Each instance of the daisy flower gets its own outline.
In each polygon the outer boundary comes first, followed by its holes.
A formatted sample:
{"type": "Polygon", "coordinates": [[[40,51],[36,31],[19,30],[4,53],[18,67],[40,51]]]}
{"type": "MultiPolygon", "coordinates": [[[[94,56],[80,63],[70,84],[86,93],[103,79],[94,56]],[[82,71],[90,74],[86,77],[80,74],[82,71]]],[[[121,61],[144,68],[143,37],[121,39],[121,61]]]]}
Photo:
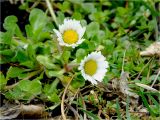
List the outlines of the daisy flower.
{"type": "Polygon", "coordinates": [[[107,71],[108,66],[108,62],[106,60],[105,62],[105,57],[100,53],[102,52],[93,52],[87,56],[82,60],[78,69],[81,70],[82,76],[83,76],[85,80],[89,80],[92,84],[97,84],[97,81],[102,82],[103,78],[104,78],[105,74],[107,71]]]}
{"type": "Polygon", "coordinates": [[[60,45],[63,46],[71,47],[74,48],[80,44],[85,40],[83,39],[82,38],[85,32],[86,28],[81,26],[80,21],[70,19],[66,19],[65,18],[64,23],[65,24],[59,25],[59,31],[55,29],[52,30],[56,33],[56,34],[58,38],[56,39],[58,40],[60,45]]]}

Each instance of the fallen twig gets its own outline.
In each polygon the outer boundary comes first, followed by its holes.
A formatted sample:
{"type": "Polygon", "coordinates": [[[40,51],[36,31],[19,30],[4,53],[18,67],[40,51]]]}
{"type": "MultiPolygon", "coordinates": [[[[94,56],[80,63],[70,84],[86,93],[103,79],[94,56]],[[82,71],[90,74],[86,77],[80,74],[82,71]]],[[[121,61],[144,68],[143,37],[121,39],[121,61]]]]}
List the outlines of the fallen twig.
{"type": "Polygon", "coordinates": [[[21,108],[21,114],[24,115],[34,116],[37,115],[42,115],[42,111],[43,113],[45,109],[44,110],[44,106],[40,105],[23,105],[22,103],[21,108]]]}
{"type": "Polygon", "coordinates": [[[0,107],[0,119],[9,119],[18,118],[16,117],[20,115],[24,116],[37,118],[42,118],[48,116],[48,114],[49,113],[45,112],[45,108],[44,105],[30,105],[18,104],[20,105],[15,104],[11,104],[7,102],[4,106],[0,107]]]}
{"type": "Polygon", "coordinates": [[[142,56],[159,56],[160,58],[160,42],[156,42],[152,43],[149,47],[147,47],[145,51],[141,51],[140,54],[142,56]]]}
{"type": "Polygon", "coordinates": [[[46,0],[46,3],[48,8],[53,20],[56,24],[58,27],[58,23],[56,17],[56,16],[53,9],[51,4],[49,0],[46,0]]]}

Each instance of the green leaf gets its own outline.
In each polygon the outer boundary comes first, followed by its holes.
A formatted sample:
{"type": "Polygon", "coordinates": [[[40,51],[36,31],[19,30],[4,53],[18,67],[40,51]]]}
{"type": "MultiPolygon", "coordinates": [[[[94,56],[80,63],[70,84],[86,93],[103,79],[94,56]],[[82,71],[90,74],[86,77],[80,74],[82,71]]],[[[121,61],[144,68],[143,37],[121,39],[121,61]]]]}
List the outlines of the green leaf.
{"type": "Polygon", "coordinates": [[[5,86],[7,84],[7,80],[3,74],[4,73],[0,72],[0,90],[2,90],[5,86]]]}
{"type": "Polygon", "coordinates": [[[37,39],[40,41],[42,41],[46,39],[50,39],[51,37],[50,38],[50,33],[48,32],[41,32],[40,35],[38,35],[37,39]]]}
{"type": "Polygon", "coordinates": [[[51,84],[45,84],[45,85],[43,90],[46,95],[52,94],[53,92],[57,92],[57,86],[59,82],[59,79],[55,79],[51,84]]]}
{"type": "Polygon", "coordinates": [[[109,40],[104,40],[104,42],[106,53],[108,53],[108,54],[113,52],[114,48],[115,45],[113,41],[109,40]]]}
{"type": "Polygon", "coordinates": [[[35,65],[37,65],[34,61],[28,60],[29,61],[22,62],[19,64],[25,66],[29,68],[34,69],[34,67],[38,67],[35,65]]]}
{"type": "Polygon", "coordinates": [[[26,70],[16,67],[12,67],[12,66],[8,69],[7,74],[7,75],[6,79],[13,78],[17,77],[25,71],[26,70]]]}
{"type": "Polygon", "coordinates": [[[20,48],[17,48],[15,52],[16,52],[15,55],[11,60],[14,62],[24,62],[28,60],[28,57],[26,51],[19,47],[20,48]]]}
{"type": "Polygon", "coordinates": [[[63,58],[64,63],[68,63],[69,57],[70,59],[71,52],[69,51],[64,51],[62,55],[62,60],[63,58]]]}
{"type": "Polygon", "coordinates": [[[48,56],[49,55],[51,51],[50,52],[51,48],[51,44],[48,44],[47,42],[45,43],[38,43],[34,46],[37,46],[33,48],[36,48],[35,51],[37,55],[41,55],[46,56],[44,55],[48,56]]]}
{"type": "Polygon", "coordinates": [[[88,47],[89,51],[94,51],[96,48],[96,43],[93,41],[86,41],[88,40],[84,41],[88,44],[88,47]]]}
{"type": "Polygon", "coordinates": [[[88,38],[94,37],[98,32],[99,30],[99,24],[96,22],[92,22],[87,26],[86,30],[87,32],[86,33],[88,38]]]}
{"type": "Polygon", "coordinates": [[[40,55],[39,54],[36,58],[39,63],[43,65],[48,69],[56,69],[58,67],[52,63],[50,59],[46,56],[40,55]]]}
{"type": "Polygon", "coordinates": [[[21,10],[25,10],[29,8],[29,3],[27,2],[25,2],[23,3],[19,6],[20,11],[21,10]]]}
{"type": "Polygon", "coordinates": [[[81,25],[83,26],[87,26],[87,21],[85,19],[81,19],[83,20],[80,20],[81,25]]]}
{"type": "Polygon", "coordinates": [[[49,78],[54,77],[56,77],[61,78],[64,72],[63,70],[59,71],[56,71],[46,70],[46,73],[49,78]]]}
{"type": "Polygon", "coordinates": [[[25,41],[23,42],[27,42],[25,37],[23,35],[20,29],[16,23],[16,27],[15,32],[16,36],[20,38],[20,40],[25,41]]]}
{"type": "Polygon", "coordinates": [[[11,33],[7,32],[5,32],[5,33],[0,31],[0,43],[7,44],[9,44],[10,46],[11,41],[11,37],[12,37],[11,33]]]}
{"type": "Polygon", "coordinates": [[[30,82],[32,81],[26,80],[22,80],[20,81],[19,81],[18,85],[15,87],[19,87],[21,90],[22,91],[30,91],[30,82]]]}
{"type": "Polygon", "coordinates": [[[82,7],[86,13],[89,13],[97,11],[96,10],[94,3],[88,3],[90,2],[81,4],[82,6],[82,7]]]}
{"type": "Polygon", "coordinates": [[[111,6],[112,5],[110,1],[102,0],[100,0],[101,4],[103,4],[105,6],[111,6]]]}
{"type": "Polygon", "coordinates": [[[14,55],[14,51],[10,49],[5,49],[7,50],[0,51],[0,55],[2,55],[13,56],[14,55]]]}
{"type": "Polygon", "coordinates": [[[99,36],[97,36],[99,40],[98,41],[100,42],[105,39],[105,32],[101,30],[99,30],[98,35],[99,36]]]}
{"type": "Polygon", "coordinates": [[[58,95],[54,92],[53,93],[46,97],[50,100],[49,101],[57,103],[60,102],[60,99],[58,95]]]}
{"type": "Polygon", "coordinates": [[[64,1],[63,4],[59,3],[57,3],[57,5],[60,9],[62,12],[67,12],[65,11],[70,10],[70,2],[66,1],[64,1]]]}
{"type": "Polygon", "coordinates": [[[16,16],[12,15],[8,16],[7,16],[4,21],[6,26],[6,23],[8,25],[10,23],[14,23],[18,22],[18,20],[16,16]]]}
{"type": "Polygon", "coordinates": [[[46,24],[48,20],[45,13],[41,10],[36,8],[32,10],[30,14],[29,19],[31,25],[33,29],[33,31],[35,31],[39,29],[43,29],[41,28],[45,27],[46,24]]]}
{"type": "Polygon", "coordinates": [[[72,3],[75,4],[79,4],[83,3],[84,0],[75,0],[77,1],[73,0],[68,0],[72,3]]]}
{"type": "MultiPolygon", "coordinates": [[[[53,30],[55,27],[53,23],[52,22],[48,22],[43,30],[45,31],[52,32],[53,32],[53,30]]],[[[50,35],[49,34],[49,36],[50,36],[50,35]]]]}
{"type": "Polygon", "coordinates": [[[15,88],[17,89],[9,90],[9,91],[5,93],[5,97],[10,100],[17,100],[22,99],[24,95],[19,88],[15,88]]]}
{"type": "Polygon", "coordinates": [[[128,8],[121,7],[117,7],[117,13],[118,15],[123,17],[125,15],[129,12],[128,8]]]}
{"type": "Polygon", "coordinates": [[[57,20],[59,24],[62,24],[65,18],[65,16],[63,12],[59,11],[57,13],[57,20]]]}
{"type": "Polygon", "coordinates": [[[7,30],[11,30],[13,33],[16,27],[16,22],[18,22],[18,20],[16,16],[10,15],[12,16],[7,16],[4,21],[3,27],[7,30]]]}
{"type": "Polygon", "coordinates": [[[28,38],[32,38],[33,34],[32,30],[33,32],[33,30],[31,26],[32,25],[26,25],[25,28],[26,33],[28,38]]]}
{"type": "Polygon", "coordinates": [[[78,12],[74,12],[72,16],[72,18],[76,19],[77,20],[81,20],[82,19],[82,15],[78,12]]]}
{"type": "Polygon", "coordinates": [[[41,82],[38,80],[33,80],[32,82],[31,80],[30,87],[30,91],[29,92],[34,95],[37,95],[41,93],[42,85],[41,87],[41,82]]]}
{"type": "Polygon", "coordinates": [[[86,51],[83,49],[81,48],[77,50],[76,53],[76,57],[78,62],[80,62],[86,55],[86,51]]]}
{"type": "Polygon", "coordinates": [[[82,78],[78,79],[79,77],[77,79],[73,79],[71,83],[71,86],[75,89],[77,89],[84,86],[85,84],[85,80],[82,78]]]}
{"type": "Polygon", "coordinates": [[[110,13],[110,11],[106,10],[102,12],[102,11],[95,12],[90,15],[89,16],[90,20],[95,21],[99,23],[104,23],[102,22],[108,21],[109,17],[108,16],[110,13]]]}
{"type": "Polygon", "coordinates": [[[41,82],[38,80],[28,81],[30,80],[23,80],[19,81],[18,85],[17,85],[13,88],[14,89],[9,91],[5,94],[6,98],[10,99],[19,100],[29,100],[36,96],[37,95],[41,93],[42,85],[41,87],[41,82]]]}
{"type": "Polygon", "coordinates": [[[10,56],[4,56],[6,57],[2,56],[0,58],[0,64],[4,64],[10,62],[10,56]]]}
{"type": "Polygon", "coordinates": [[[47,96],[48,100],[52,102],[56,102],[56,103],[60,101],[60,99],[58,95],[57,94],[57,86],[59,82],[59,79],[55,79],[51,84],[45,84],[45,85],[43,90],[45,95],[47,96]]]}
{"type": "Polygon", "coordinates": [[[18,20],[16,16],[10,15],[12,16],[7,16],[4,21],[3,27],[8,31],[9,31],[11,35],[16,34],[18,38],[19,37],[21,40],[26,41],[25,36],[24,38],[20,29],[17,24],[18,20]]]}
{"type": "Polygon", "coordinates": [[[30,44],[28,45],[26,50],[27,50],[28,57],[32,60],[35,60],[35,56],[36,58],[35,54],[35,50],[33,46],[33,45],[30,44]]]}

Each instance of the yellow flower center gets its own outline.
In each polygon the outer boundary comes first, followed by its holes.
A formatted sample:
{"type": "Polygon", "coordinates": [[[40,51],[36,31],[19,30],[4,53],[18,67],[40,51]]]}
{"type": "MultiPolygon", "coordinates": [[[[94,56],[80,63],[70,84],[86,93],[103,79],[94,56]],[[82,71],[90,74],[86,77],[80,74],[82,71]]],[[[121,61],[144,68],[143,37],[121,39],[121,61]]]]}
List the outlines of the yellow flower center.
{"type": "Polygon", "coordinates": [[[74,30],[66,30],[63,34],[63,39],[65,43],[70,44],[76,43],[78,40],[78,35],[76,31],[74,30]]]}
{"type": "Polygon", "coordinates": [[[85,61],[84,68],[85,73],[91,76],[95,74],[97,70],[97,62],[94,60],[88,60],[86,63],[85,61]]]}

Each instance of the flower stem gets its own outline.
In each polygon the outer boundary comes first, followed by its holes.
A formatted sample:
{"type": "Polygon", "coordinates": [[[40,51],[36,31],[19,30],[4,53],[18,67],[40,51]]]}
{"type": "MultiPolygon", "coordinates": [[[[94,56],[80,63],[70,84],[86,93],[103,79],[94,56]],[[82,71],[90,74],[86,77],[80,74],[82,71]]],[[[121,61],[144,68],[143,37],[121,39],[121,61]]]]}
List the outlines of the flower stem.
{"type": "Polygon", "coordinates": [[[72,77],[65,88],[62,98],[61,105],[61,112],[63,120],[67,120],[65,115],[64,108],[64,102],[65,96],[67,92],[67,88],[68,90],[70,83],[71,85],[71,82],[73,79],[75,75],[72,76],[72,77]]]}
{"type": "Polygon", "coordinates": [[[51,4],[49,0],[46,0],[46,3],[48,8],[53,20],[56,24],[58,27],[58,23],[56,17],[56,16],[53,9],[51,4]]]}

